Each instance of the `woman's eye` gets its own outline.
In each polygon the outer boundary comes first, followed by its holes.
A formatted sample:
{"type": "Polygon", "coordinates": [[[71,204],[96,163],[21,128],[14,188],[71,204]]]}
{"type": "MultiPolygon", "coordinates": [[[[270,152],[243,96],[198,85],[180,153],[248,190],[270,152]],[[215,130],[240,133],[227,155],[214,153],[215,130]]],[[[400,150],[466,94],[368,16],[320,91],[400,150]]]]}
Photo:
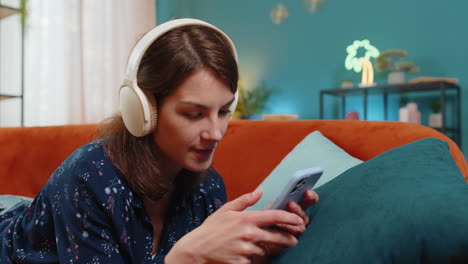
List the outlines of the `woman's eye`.
{"type": "Polygon", "coordinates": [[[223,109],[225,110],[221,110],[220,109],[219,114],[223,116],[231,114],[231,111],[228,109],[223,109]]]}
{"type": "Polygon", "coordinates": [[[195,119],[201,117],[201,114],[199,113],[184,113],[184,116],[190,119],[195,119]]]}

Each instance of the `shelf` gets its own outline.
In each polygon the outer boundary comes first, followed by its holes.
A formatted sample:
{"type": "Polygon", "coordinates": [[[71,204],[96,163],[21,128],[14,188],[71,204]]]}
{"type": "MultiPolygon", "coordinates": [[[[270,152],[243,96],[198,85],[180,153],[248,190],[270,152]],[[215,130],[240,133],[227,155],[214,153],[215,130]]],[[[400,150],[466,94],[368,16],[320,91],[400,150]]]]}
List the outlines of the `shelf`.
{"type": "Polygon", "coordinates": [[[15,8],[9,7],[2,5],[0,5],[0,19],[2,19],[13,14],[21,12],[20,11],[20,10],[15,8]]]}
{"type": "Polygon", "coordinates": [[[460,89],[458,85],[453,83],[437,81],[438,82],[430,82],[412,83],[392,85],[381,85],[369,87],[357,88],[345,89],[347,88],[342,88],[326,90],[322,90],[321,93],[326,94],[341,96],[360,96],[364,94],[382,94],[397,93],[417,91],[431,91],[443,89],[448,90],[455,89],[453,90],[460,89]]]}
{"type": "Polygon", "coordinates": [[[8,99],[17,98],[22,98],[22,96],[20,95],[14,95],[0,94],[0,100],[8,99]]]}
{"type": "Polygon", "coordinates": [[[435,81],[433,82],[407,83],[403,84],[387,85],[380,85],[369,87],[345,89],[347,88],[341,88],[325,90],[320,90],[320,119],[324,119],[324,97],[326,96],[339,97],[341,101],[341,111],[340,115],[344,118],[346,111],[346,102],[348,97],[352,96],[361,97],[362,101],[363,112],[362,119],[367,121],[368,105],[368,99],[370,95],[375,95],[382,96],[383,100],[382,106],[384,115],[383,120],[388,120],[388,101],[389,94],[401,94],[411,92],[427,92],[429,91],[438,92],[438,97],[440,98],[442,119],[447,120],[446,116],[448,111],[446,102],[449,97],[453,100],[454,104],[452,104],[455,118],[452,124],[444,123],[444,127],[438,128],[433,128],[442,133],[450,135],[457,144],[461,144],[461,101],[460,96],[461,90],[460,86],[454,83],[441,81],[435,81]]]}
{"type": "Polygon", "coordinates": [[[458,130],[460,129],[449,127],[442,128],[430,127],[440,132],[452,132],[456,133],[460,131],[458,130]]]}
{"type": "MultiPolygon", "coordinates": [[[[0,99],[2,112],[0,116],[0,126],[9,125],[10,120],[11,112],[17,112],[15,111],[10,111],[11,100],[17,99],[20,104],[19,115],[20,121],[19,125],[24,125],[24,47],[24,42],[25,6],[26,1],[21,0],[10,4],[14,5],[12,6],[4,2],[14,2],[12,1],[0,1],[0,21],[9,28],[8,30],[0,31],[0,39],[2,39],[2,45],[4,40],[7,45],[0,46],[2,54],[7,52],[11,44],[20,49],[20,54],[9,56],[9,59],[18,60],[20,61],[20,67],[14,70],[15,75],[12,78],[20,83],[20,91],[7,91],[4,87],[0,87],[0,99]],[[17,33],[21,35],[20,39],[15,38],[17,33]],[[4,120],[9,120],[5,124],[4,120]]],[[[3,75],[7,72],[3,70],[4,71],[0,71],[0,75],[3,75]]],[[[8,67],[8,64],[2,64],[2,67],[8,67]]]]}

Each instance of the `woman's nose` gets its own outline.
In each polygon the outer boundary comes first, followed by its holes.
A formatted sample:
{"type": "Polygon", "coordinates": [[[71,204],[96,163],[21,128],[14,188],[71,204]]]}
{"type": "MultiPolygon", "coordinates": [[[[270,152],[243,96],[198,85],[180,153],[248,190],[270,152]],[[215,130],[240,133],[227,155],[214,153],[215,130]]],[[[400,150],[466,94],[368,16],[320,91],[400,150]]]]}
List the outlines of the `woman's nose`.
{"type": "Polygon", "coordinates": [[[210,121],[206,128],[202,131],[202,137],[203,139],[213,141],[220,141],[223,135],[221,126],[219,122],[217,121],[210,121]]]}

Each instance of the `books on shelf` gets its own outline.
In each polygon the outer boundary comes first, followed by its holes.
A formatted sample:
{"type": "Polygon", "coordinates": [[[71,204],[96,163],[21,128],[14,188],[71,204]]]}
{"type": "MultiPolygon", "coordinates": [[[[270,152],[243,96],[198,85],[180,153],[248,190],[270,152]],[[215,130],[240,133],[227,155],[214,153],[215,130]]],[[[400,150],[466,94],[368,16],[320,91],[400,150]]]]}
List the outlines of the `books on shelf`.
{"type": "Polygon", "coordinates": [[[457,78],[439,77],[417,77],[408,81],[409,83],[413,83],[430,82],[442,81],[444,82],[453,83],[455,84],[459,82],[459,79],[457,78]]]}

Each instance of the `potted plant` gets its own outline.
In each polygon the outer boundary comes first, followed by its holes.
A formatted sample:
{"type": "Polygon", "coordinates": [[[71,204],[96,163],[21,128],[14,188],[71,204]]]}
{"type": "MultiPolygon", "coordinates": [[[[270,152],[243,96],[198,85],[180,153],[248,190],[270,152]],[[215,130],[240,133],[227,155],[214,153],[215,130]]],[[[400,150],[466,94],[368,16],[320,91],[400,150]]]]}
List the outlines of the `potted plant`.
{"type": "Polygon", "coordinates": [[[249,119],[252,115],[256,114],[260,114],[265,109],[267,102],[270,97],[275,91],[274,89],[269,89],[262,86],[251,89],[247,89],[239,85],[238,90],[238,95],[239,97],[238,102],[234,116],[236,118],[245,119],[249,119]]]}
{"type": "Polygon", "coordinates": [[[388,84],[406,83],[405,73],[415,73],[420,71],[419,67],[413,62],[407,61],[402,60],[408,57],[407,51],[403,50],[391,49],[381,52],[380,55],[376,59],[376,69],[379,71],[390,70],[388,77],[388,84]]]}
{"type": "Polygon", "coordinates": [[[443,127],[443,120],[441,112],[440,114],[441,106],[441,102],[440,100],[436,100],[432,102],[430,106],[432,110],[432,112],[429,117],[429,126],[435,128],[439,128],[443,127]]]}

